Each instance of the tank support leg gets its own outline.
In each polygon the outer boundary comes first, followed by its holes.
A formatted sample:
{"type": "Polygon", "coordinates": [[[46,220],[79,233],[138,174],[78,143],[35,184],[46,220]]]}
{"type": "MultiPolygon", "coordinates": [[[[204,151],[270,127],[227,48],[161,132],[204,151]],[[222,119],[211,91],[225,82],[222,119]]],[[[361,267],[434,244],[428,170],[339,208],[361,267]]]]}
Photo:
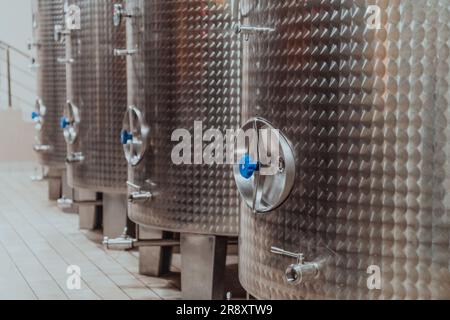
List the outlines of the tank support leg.
{"type": "Polygon", "coordinates": [[[103,223],[103,234],[105,237],[114,238],[118,237],[123,234],[124,229],[127,228],[128,230],[128,235],[135,236],[129,232],[133,232],[135,228],[129,220],[127,215],[128,201],[127,196],[122,194],[113,194],[103,193],[103,215],[102,219],[103,223]]]}
{"type": "MultiPolygon", "coordinates": [[[[173,247],[149,247],[143,246],[139,248],[139,273],[143,275],[155,277],[160,277],[170,272],[170,270],[172,259],[173,247]]],[[[139,240],[152,240],[154,239],[169,240],[174,238],[174,233],[162,231],[150,230],[140,227],[139,232],[139,240]]]]}
{"type": "MultiPolygon", "coordinates": [[[[80,229],[85,230],[95,230],[99,226],[99,222],[100,218],[99,209],[97,206],[84,206],[78,205],[79,219],[79,225],[80,229]]],[[[97,201],[97,193],[89,190],[81,189],[77,189],[75,195],[75,199],[77,202],[90,201],[97,201]]]]}
{"type": "Polygon", "coordinates": [[[181,259],[182,273],[181,278],[183,299],[190,300],[221,300],[225,298],[224,285],[224,277],[226,264],[227,248],[227,238],[223,237],[208,235],[181,234],[181,259]]]}
{"type": "Polygon", "coordinates": [[[61,198],[62,188],[62,171],[57,169],[49,168],[48,173],[47,179],[48,181],[48,196],[49,200],[54,201],[56,201],[61,198]]]}

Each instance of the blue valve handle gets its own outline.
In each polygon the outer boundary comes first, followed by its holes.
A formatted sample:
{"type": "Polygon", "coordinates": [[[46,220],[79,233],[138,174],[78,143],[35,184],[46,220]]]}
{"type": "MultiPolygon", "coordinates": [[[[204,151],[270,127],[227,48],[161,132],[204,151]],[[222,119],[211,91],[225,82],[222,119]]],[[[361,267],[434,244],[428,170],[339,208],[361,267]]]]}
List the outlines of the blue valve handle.
{"type": "Polygon", "coordinates": [[[255,162],[254,162],[249,154],[245,154],[242,158],[240,162],[240,173],[242,177],[246,179],[250,179],[254,174],[257,171],[259,171],[259,164],[255,162]]]}
{"type": "Polygon", "coordinates": [[[31,113],[31,116],[32,120],[35,120],[39,118],[40,116],[38,112],[35,111],[31,113]]]}
{"type": "Polygon", "coordinates": [[[65,118],[67,117],[62,117],[60,120],[60,126],[62,129],[66,129],[69,124],[70,126],[70,122],[69,119],[65,118]]]}
{"type": "Polygon", "coordinates": [[[122,130],[120,135],[121,143],[124,145],[128,144],[129,141],[132,141],[134,135],[126,130],[122,130]]]}

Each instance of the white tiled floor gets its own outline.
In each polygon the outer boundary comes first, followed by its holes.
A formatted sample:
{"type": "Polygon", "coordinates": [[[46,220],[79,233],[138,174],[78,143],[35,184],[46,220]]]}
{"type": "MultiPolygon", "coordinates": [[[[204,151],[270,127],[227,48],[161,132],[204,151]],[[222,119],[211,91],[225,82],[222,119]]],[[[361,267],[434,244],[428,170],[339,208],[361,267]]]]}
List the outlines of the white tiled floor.
{"type": "Polygon", "coordinates": [[[180,299],[179,275],[175,274],[166,278],[157,278],[145,277],[138,274],[138,256],[132,252],[105,252],[100,243],[101,235],[78,231],[78,215],[62,213],[54,203],[47,201],[47,186],[45,182],[31,183],[30,178],[34,171],[32,165],[14,164],[0,164],[0,299],[116,299],[120,300],[137,299],[155,300],[168,299],[180,299]],[[81,267],[82,286],[81,290],[68,290],[66,283],[68,278],[67,269],[71,264],[81,267]]]}

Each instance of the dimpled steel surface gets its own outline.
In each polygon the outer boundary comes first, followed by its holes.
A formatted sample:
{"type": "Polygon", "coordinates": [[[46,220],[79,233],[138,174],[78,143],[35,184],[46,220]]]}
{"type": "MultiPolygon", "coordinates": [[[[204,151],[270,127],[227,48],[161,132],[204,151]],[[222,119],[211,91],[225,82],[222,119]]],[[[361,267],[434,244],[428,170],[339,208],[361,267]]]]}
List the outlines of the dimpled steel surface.
{"type": "Polygon", "coordinates": [[[250,37],[244,46],[243,63],[244,84],[243,121],[255,116],[266,118],[288,136],[294,146],[297,159],[297,173],[295,187],[288,201],[273,213],[257,216],[245,207],[241,216],[240,281],[250,294],[262,299],[423,299],[450,298],[449,247],[450,168],[449,93],[449,0],[417,1],[358,1],[336,0],[307,1],[245,0],[242,7],[247,25],[275,27],[275,33],[250,37]],[[326,260],[318,280],[295,286],[289,285],[284,280],[285,269],[296,260],[270,253],[272,246],[298,253],[304,253],[307,261],[326,260]],[[367,22],[369,5],[378,5],[381,10],[381,29],[370,29],[367,22]],[[373,284],[367,270],[373,265],[381,271],[381,289],[370,290],[368,284],[373,284]]]}
{"type": "Polygon", "coordinates": [[[63,0],[33,0],[33,7],[34,25],[33,28],[33,42],[35,43],[36,55],[35,63],[38,67],[36,68],[37,84],[37,99],[40,99],[46,108],[46,112],[43,116],[42,128],[37,134],[35,144],[52,147],[48,152],[39,152],[38,155],[39,162],[43,165],[51,167],[65,168],[66,145],[58,121],[61,115],[66,98],[65,65],[57,63],[57,58],[65,56],[64,45],[54,41],[54,26],[63,24],[64,19],[63,0]]]}
{"type": "Polygon", "coordinates": [[[69,153],[83,152],[85,159],[82,163],[68,165],[68,173],[70,183],[75,187],[110,193],[126,193],[127,167],[120,142],[120,134],[123,116],[127,104],[126,79],[126,58],[114,56],[114,49],[123,49],[125,45],[125,28],[116,28],[113,24],[113,5],[120,1],[106,0],[87,1],[77,0],[71,0],[70,4],[78,5],[81,10],[81,30],[71,31],[72,56],[73,60],[70,77],[72,83],[69,94],[69,98],[79,109],[81,118],[79,136],[76,142],[68,147],[69,153]]]}
{"type": "Polygon", "coordinates": [[[129,47],[138,49],[138,53],[132,57],[129,67],[129,105],[134,105],[143,110],[150,130],[147,153],[139,165],[130,169],[130,180],[144,189],[153,193],[153,199],[146,203],[132,205],[129,211],[130,218],[141,225],[170,231],[232,236],[238,236],[239,197],[233,180],[232,165],[174,165],[171,158],[172,149],[176,144],[170,140],[175,129],[186,129],[193,133],[194,121],[203,121],[204,130],[214,128],[223,131],[237,128],[240,120],[240,39],[233,30],[234,24],[229,1],[127,1],[127,9],[139,18],[128,19],[129,47]]]}

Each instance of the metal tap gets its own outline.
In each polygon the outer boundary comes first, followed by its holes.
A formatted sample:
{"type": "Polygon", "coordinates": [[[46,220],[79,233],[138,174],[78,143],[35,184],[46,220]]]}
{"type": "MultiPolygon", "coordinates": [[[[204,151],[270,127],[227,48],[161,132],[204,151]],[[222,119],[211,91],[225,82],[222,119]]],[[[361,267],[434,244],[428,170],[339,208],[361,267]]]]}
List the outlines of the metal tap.
{"type": "Polygon", "coordinates": [[[296,253],[287,251],[276,247],[272,247],[271,252],[275,254],[289,257],[297,259],[297,263],[289,265],[285,272],[285,281],[289,284],[294,285],[298,285],[317,279],[320,275],[320,264],[315,262],[305,262],[305,257],[303,253],[296,253]]]}
{"type": "Polygon", "coordinates": [[[128,199],[130,203],[146,202],[152,199],[153,198],[153,194],[151,192],[147,191],[142,191],[142,187],[135,184],[129,181],[127,181],[127,185],[131,188],[135,189],[136,191],[134,192],[130,192],[128,199]]]}
{"type": "Polygon", "coordinates": [[[82,152],[77,152],[79,153],[73,153],[68,156],[66,160],[67,163],[70,164],[80,163],[84,161],[85,159],[85,158],[82,152]]]}

